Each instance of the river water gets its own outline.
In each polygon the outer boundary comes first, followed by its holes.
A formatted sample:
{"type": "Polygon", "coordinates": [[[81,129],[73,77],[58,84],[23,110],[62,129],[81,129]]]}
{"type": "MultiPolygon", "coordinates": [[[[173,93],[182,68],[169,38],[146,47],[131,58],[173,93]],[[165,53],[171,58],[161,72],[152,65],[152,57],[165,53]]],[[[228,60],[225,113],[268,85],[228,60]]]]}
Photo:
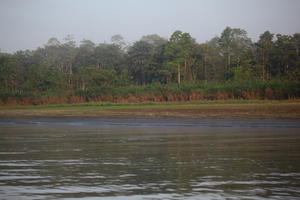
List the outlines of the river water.
{"type": "Polygon", "coordinates": [[[182,119],[135,119],[113,118],[28,118],[26,119],[0,119],[0,199],[67,199],[84,199],[88,200],[105,199],[202,199],[208,200],[229,199],[300,199],[300,120],[268,120],[182,119]]]}

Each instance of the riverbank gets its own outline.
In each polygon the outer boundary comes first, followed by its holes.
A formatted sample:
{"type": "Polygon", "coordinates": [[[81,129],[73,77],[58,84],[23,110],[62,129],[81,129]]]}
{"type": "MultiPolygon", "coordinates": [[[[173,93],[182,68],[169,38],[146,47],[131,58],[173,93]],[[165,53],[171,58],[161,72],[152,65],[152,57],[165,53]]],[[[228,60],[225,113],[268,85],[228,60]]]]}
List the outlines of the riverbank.
{"type": "Polygon", "coordinates": [[[174,103],[170,104],[166,103],[154,104],[111,104],[107,103],[97,104],[96,103],[88,104],[60,105],[28,106],[8,107],[10,106],[0,107],[0,118],[21,117],[138,117],[148,117],[152,118],[159,117],[197,118],[260,118],[265,119],[269,118],[294,119],[300,119],[300,101],[208,101],[206,102],[174,103]]]}

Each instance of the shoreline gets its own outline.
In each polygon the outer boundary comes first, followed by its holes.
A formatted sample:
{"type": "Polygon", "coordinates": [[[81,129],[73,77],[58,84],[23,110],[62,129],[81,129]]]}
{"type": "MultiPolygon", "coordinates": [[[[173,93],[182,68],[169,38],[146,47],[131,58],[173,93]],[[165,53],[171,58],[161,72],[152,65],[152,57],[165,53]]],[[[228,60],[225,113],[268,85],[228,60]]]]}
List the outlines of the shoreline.
{"type": "Polygon", "coordinates": [[[224,104],[184,105],[163,105],[133,106],[115,106],[111,107],[99,106],[98,107],[92,106],[74,106],[38,107],[39,108],[26,107],[17,109],[15,108],[0,108],[0,118],[47,117],[51,118],[70,117],[95,117],[93,118],[109,117],[128,118],[126,117],[137,118],[156,118],[160,117],[173,118],[197,118],[201,119],[206,118],[234,118],[249,119],[253,118],[264,119],[300,119],[300,102],[293,102],[289,103],[256,104],[224,104]]]}

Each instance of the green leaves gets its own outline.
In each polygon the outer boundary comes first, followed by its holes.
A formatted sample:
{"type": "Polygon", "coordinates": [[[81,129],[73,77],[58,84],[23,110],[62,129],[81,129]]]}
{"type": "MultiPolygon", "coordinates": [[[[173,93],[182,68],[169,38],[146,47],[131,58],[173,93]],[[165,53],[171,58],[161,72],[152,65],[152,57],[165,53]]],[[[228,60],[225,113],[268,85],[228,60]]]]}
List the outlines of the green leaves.
{"type": "Polygon", "coordinates": [[[216,82],[219,87],[212,87],[211,91],[218,91],[222,84],[235,82],[234,87],[228,86],[228,88],[235,89],[239,92],[229,91],[239,96],[246,87],[243,80],[247,80],[252,84],[260,79],[263,82],[278,78],[298,83],[300,71],[300,34],[288,35],[273,34],[267,31],[261,35],[258,42],[253,44],[244,29],[226,27],[220,35],[205,43],[200,44],[188,33],[178,30],[173,33],[168,40],[154,34],[144,36],[138,41],[129,46],[121,35],[112,36],[112,43],[105,43],[97,44],[85,39],[81,41],[79,47],[71,36],[67,36],[62,42],[55,38],[50,38],[46,45],[33,51],[19,51],[13,54],[0,54],[0,93],[10,94],[58,94],[71,95],[78,91],[91,91],[110,94],[110,90],[114,90],[117,95],[120,90],[126,97],[126,91],[129,93],[133,91],[137,93],[147,90],[156,94],[174,91],[188,93],[198,90],[191,86],[197,86],[216,82]],[[123,89],[130,86],[131,91],[123,89]],[[243,86],[237,84],[243,82],[243,86]],[[154,90],[147,89],[148,86],[154,90]],[[116,90],[112,88],[122,88],[116,90]],[[98,90],[94,88],[102,88],[98,90]]]}

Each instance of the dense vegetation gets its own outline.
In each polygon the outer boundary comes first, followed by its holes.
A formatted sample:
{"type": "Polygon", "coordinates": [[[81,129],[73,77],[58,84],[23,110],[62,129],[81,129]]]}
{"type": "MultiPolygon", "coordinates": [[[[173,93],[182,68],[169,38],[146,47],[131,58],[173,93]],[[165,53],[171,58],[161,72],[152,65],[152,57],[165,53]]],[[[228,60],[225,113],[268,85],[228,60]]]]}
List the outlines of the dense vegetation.
{"type": "Polygon", "coordinates": [[[110,43],[95,44],[89,40],[82,40],[78,46],[69,35],[61,42],[55,38],[51,38],[45,46],[32,51],[18,51],[14,54],[0,53],[0,104],[33,104],[56,103],[71,103],[91,101],[113,101],[118,102],[127,101],[131,102],[150,101],[173,101],[209,99],[278,99],[299,98],[300,94],[300,34],[296,33],[292,36],[279,34],[275,35],[267,31],[262,34],[257,42],[253,43],[248,37],[245,30],[227,27],[220,35],[205,43],[199,44],[192,38],[190,34],[179,31],[175,31],[168,40],[154,34],[145,36],[131,45],[127,45],[120,34],[113,36],[110,43]]]}

